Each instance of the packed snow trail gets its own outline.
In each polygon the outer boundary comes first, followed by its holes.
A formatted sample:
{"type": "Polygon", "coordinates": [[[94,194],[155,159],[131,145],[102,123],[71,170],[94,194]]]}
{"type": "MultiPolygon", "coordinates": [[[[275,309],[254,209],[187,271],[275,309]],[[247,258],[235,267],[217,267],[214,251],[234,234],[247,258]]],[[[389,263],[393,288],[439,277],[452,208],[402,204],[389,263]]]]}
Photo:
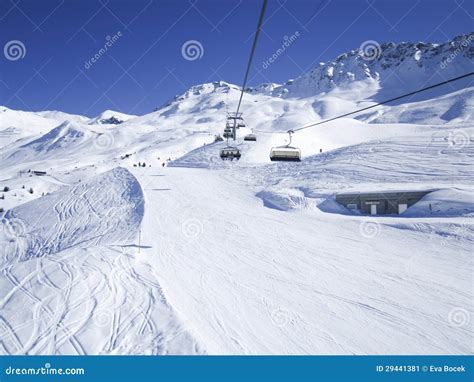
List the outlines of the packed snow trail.
{"type": "Polygon", "coordinates": [[[3,265],[0,270],[0,353],[9,354],[190,354],[203,352],[176,318],[162,291],[153,269],[136,258],[139,247],[135,243],[144,209],[143,193],[138,182],[130,172],[122,168],[117,168],[77,185],[64,188],[56,192],[8,211],[3,220],[0,238],[3,265]]]}
{"type": "MultiPolygon", "coordinates": [[[[317,209],[284,212],[265,207],[245,183],[229,177],[229,173],[219,170],[165,168],[164,170],[142,169],[135,171],[144,191],[147,206],[142,226],[142,258],[152,265],[170,303],[186,326],[210,354],[466,354],[472,351],[470,342],[472,327],[457,325],[451,318],[458,310],[463,314],[472,314],[471,288],[472,276],[471,241],[463,235],[459,240],[444,240],[442,236],[417,229],[418,219],[414,218],[407,222],[402,219],[357,217],[323,213],[317,209]]],[[[430,223],[441,230],[451,224],[441,219],[430,223]]]]}

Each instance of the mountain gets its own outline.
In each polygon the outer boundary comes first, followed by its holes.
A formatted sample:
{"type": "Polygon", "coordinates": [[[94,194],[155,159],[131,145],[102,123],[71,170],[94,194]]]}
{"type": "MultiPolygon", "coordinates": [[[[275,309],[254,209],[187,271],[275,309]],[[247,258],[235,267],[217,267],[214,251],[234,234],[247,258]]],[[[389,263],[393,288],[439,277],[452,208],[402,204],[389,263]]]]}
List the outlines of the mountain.
{"type": "MultiPolygon", "coordinates": [[[[358,49],[339,55],[335,60],[320,64],[313,69],[299,77],[281,86],[271,86],[268,91],[273,95],[283,97],[306,97],[330,92],[336,89],[352,89],[355,85],[362,86],[367,98],[377,95],[374,99],[379,100],[393,96],[467,73],[472,72],[472,61],[474,57],[474,32],[458,36],[451,40],[440,44],[419,42],[415,43],[402,42],[397,44],[392,42],[380,44],[374,41],[368,41],[358,49]]],[[[451,87],[445,87],[411,100],[432,98],[466,86],[471,79],[467,79],[451,87]]]]}
{"type": "Polygon", "coordinates": [[[19,139],[30,136],[47,133],[48,131],[66,120],[75,121],[79,123],[86,123],[88,119],[86,117],[78,116],[56,111],[33,112],[29,112],[13,110],[3,106],[0,106],[0,147],[5,146],[19,139]]]}
{"type": "Polygon", "coordinates": [[[133,115],[130,115],[118,112],[111,110],[106,110],[97,116],[93,118],[92,118],[87,122],[90,124],[104,124],[117,125],[135,117],[137,116],[133,115]]]}
{"type": "Polygon", "coordinates": [[[35,114],[48,119],[51,119],[58,122],[70,121],[78,123],[87,123],[89,119],[90,118],[84,117],[86,116],[77,115],[66,113],[59,111],[40,111],[33,114],[35,114]]]}
{"type": "Polygon", "coordinates": [[[4,292],[0,303],[5,334],[0,342],[0,354],[466,354],[471,351],[469,319],[472,314],[473,177],[473,87],[465,82],[440,88],[436,91],[296,132],[291,143],[302,150],[301,163],[275,163],[268,160],[271,147],[288,144],[288,130],[368,106],[385,97],[394,96],[471,71],[472,33],[438,45],[429,43],[372,44],[372,49],[350,51],[284,84],[269,83],[246,89],[241,106],[246,126],[239,129],[237,140],[228,143],[242,149],[241,161],[222,162],[218,151],[228,144],[214,140],[224,129],[227,111],[234,111],[240,96],[240,87],[221,81],[196,85],[148,115],[132,116],[108,110],[93,119],[56,112],[23,112],[0,107],[0,289],[4,292]],[[343,192],[395,191],[431,191],[400,215],[366,216],[338,204],[334,195],[343,192]],[[257,142],[243,141],[243,136],[254,130],[257,142]]]}
{"type": "MultiPolygon", "coordinates": [[[[239,130],[240,137],[254,130],[259,136],[258,142],[251,145],[245,144],[247,153],[241,161],[251,163],[267,163],[269,147],[285,143],[287,137],[283,134],[288,130],[368,106],[386,96],[392,97],[469,71],[473,54],[474,33],[469,33],[440,44],[428,43],[372,43],[373,50],[356,49],[339,56],[333,61],[322,63],[307,73],[282,85],[271,83],[247,89],[242,105],[246,127],[239,130]]],[[[0,137],[5,147],[0,153],[4,165],[20,165],[36,159],[50,160],[62,158],[75,166],[72,159],[89,156],[91,164],[98,161],[135,164],[139,162],[154,163],[178,158],[213,142],[215,135],[222,134],[226,113],[235,109],[240,95],[240,87],[221,81],[194,86],[155,111],[142,116],[134,116],[108,110],[91,119],[55,112],[21,112],[4,108],[0,116],[0,137]]],[[[422,130],[430,131],[432,125],[463,124],[470,120],[472,113],[472,87],[457,90],[461,84],[450,84],[418,99],[412,98],[401,100],[399,105],[386,105],[355,116],[303,131],[293,136],[293,143],[300,146],[307,156],[352,144],[356,144],[372,139],[381,139],[422,130]],[[393,128],[392,123],[403,123],[408,125],[393,128]]],[[[213,158],[206,154],[202,158],[213,158]]]]}

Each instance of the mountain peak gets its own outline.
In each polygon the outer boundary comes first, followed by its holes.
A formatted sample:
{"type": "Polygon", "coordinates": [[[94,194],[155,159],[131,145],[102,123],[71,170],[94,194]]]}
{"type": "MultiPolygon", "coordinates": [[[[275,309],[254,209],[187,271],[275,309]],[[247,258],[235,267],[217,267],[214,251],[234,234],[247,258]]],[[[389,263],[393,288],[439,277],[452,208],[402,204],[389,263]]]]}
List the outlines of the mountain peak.
{"type": "Polygon", "coordinates": [[[273,89],[272,95],[280,97],[307,97],[331,91],[337,88],[345,88],[357,82],[366,81],[379,84],[373,88],[384,90],[380,94],[391,94],[400,90],[411,89],[423,86],[430,80],[434,73],[439,73],[439,78],[451,78],[472,71],[471,61],[474,56],[474,33],[468,33],[454,38],[444,43],[406,42],[395,43],[387,42],[380,44],[375,41],[366,41],[359,48],[339,55],[332,61],[320,63],[313,69],[292,81],[273,89]]]}
{"type": "Polygon", "coordinates": [[[115,125],[120,124],[128,120],[136,117],[135,115],[131,115],[111,110],[106,110],[88,122],[90,123],[88,124],[110,124],[115,125]]]}

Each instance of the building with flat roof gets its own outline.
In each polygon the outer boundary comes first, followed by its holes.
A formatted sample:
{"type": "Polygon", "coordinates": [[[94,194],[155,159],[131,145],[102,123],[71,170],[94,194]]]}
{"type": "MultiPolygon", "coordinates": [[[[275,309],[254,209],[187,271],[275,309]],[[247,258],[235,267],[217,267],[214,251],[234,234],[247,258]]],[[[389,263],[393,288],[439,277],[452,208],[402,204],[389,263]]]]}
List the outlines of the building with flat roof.
{"type": "Polygon", "coordinates": [[[376,215],[385,214],[401,214],[409,207],[417,202],[432,190],[425,191],[398,191],[376,192],[340,193],[336,195],[336,201],[350,210],[364,214],[376,215]]]}

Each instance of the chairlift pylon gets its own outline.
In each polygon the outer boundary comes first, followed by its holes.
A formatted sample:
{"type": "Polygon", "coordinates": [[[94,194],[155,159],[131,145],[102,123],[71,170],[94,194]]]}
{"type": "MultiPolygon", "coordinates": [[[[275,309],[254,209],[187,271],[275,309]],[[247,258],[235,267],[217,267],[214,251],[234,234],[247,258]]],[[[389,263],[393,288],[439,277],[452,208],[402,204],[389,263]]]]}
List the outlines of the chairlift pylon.
{"type": "MultiPolygon", "coordinates": [[[[268,0],[263,0],[261,11],[256,30],[255,35],[246,70],[243,83],[241,90],[237,108],[235,113],[227,113],[226,129],[229,124],[228,122],[232,121],[232,139],[236,141],[236,130],[246,125],[243,122],[242,113],[239,112],[243,96],[245,91],[249,73],[251,68],[254,54],[257,44],[263,22],[266,8],[268,0]]],[[[224,160],[230,159],[231,160],[235,159],[239,160],[241,156],[241,152],[237,147],[233,147],[228,144],[229,137],[227,137],[227,147],[220,150],[220,157],[224,160]]]]}

